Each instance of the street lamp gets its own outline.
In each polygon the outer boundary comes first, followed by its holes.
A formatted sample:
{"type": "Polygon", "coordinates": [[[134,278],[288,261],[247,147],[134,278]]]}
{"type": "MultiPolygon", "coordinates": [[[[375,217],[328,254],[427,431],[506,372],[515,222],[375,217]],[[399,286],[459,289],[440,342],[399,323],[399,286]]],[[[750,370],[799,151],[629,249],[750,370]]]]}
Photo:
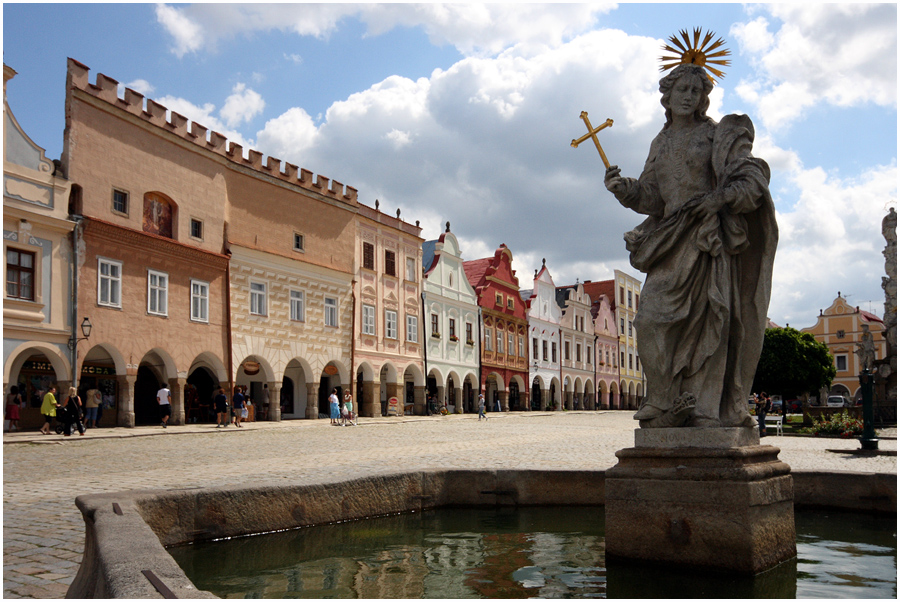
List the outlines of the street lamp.
{"type": "Polygon", "coordinates": [[[88,340],[90,336],[92,329],[92,325],[88,317],[85,317],[81,325],[81,329],[84,336],[81,338],[71,337],[68,342],[68,346],[70,350],[74,350],[79,342],[83,340],[88,340]]]}

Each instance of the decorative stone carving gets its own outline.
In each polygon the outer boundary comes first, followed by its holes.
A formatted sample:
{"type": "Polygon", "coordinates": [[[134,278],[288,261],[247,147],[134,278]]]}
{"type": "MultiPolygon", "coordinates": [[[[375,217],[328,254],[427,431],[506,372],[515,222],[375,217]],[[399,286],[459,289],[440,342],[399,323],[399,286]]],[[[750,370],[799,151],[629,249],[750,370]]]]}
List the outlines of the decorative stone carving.
{"type": "Polygon", "coordinates": [[[754,127],[747,115],[726,115],[719,124],[705,115],[713,85],[701,67],[684,63],[660,81],[661,103],[666,108],[666,124],[652,143],[641,178],[624,178],[615,164],[606,171],[605,184],[623,206],[649,217],[625,237],[632,265],[647,275],[634,327],[648,335],[638,339],[638,350],[647,379],[647,394],[635,417],[643,429],[675,426],[718,427],[754,426],[746,401],[762,347],[771,288],[772,270],[778,235],[773,202],[768,190],[769,165],[751,155],[754,127]],[[688,393],[697,400],[690,416],[676,411],[675,401],[688,393]]]}

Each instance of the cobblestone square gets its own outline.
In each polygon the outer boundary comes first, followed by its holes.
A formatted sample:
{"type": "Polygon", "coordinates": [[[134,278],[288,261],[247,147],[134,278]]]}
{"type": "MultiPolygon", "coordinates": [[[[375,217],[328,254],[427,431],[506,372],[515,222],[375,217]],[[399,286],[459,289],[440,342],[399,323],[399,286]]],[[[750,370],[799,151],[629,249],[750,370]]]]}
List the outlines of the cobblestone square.
{"type": "MultiPolygon", "coordinates": [[[[543,412],[488,414],[489,420],[478,422],[476,415],[363,419],[358,427],[332,427],[328,420],[247,423],[245,428],[216,429],[215,425],[88,430],[86,437],[43,436],[35,432],[4,434],[3,481],[4,598],[62,598],[77,571],[84,541],[83,520],[73,501],[77,495],[138,489],[169,489],[279,482],[306,484],[420,469],[438,468],[600,470],[616,465],[615,451],[634,445],[632,412],[601,412],[543,412]]],[[[857,450],[859,441],[786,436],[765,438],[762,442],[780,447],[781,457],[795,470],[859,471],[897,474],[896,456],[866,457],[827,450],[857,450]]],[[[893,438],[880,441],[880,449],[896,451],[896,431],[890,431],[893,438]]]]}

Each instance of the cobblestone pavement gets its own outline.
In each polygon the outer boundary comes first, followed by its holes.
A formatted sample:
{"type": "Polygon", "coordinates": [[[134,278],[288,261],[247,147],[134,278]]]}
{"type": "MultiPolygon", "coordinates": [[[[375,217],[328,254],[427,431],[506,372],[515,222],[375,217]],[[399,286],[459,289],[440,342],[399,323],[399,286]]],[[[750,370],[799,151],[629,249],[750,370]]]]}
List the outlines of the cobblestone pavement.
{"type": "MultiPolygon", "coordinates": [[[[335,428],[326,420],[247,424],[244,428],[216,429],[214,425],[89,430],[85,437],[44,436],[34,432],[3,434],[3,597],[62,598],[77,571],[83,550],[84,524],[74,502],[76,495],[134,489],[202,487],[269,482],[313,483],[416,469],[448,467],[469,468],[609,469],[616,463],[615,450],[632,446],[634,423],[629,412],[590,412],[490,414],[489,421],[478,423],[476,415],[363,419],[358,427],[335,428]]],[[[795,469],[897,473],[896,456],[867,457],[827,451],[859,449],[857,440],[787,437],[769,437],[763,441],[781,448],[781,458],[795,469]]],[[[896,451],[896,429],[891,440],[881,440],[880,449],[896,451]]]]}

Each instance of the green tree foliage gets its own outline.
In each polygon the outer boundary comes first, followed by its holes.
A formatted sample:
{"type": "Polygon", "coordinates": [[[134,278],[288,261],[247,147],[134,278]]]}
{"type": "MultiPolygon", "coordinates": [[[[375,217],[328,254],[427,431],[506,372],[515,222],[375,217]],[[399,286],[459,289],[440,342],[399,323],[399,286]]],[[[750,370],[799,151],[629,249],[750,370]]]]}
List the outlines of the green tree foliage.
{"type": "Polygon", "coordinates": [[[799,397],[806,393],[816,394],[823,387],[828,388],[836,374],[833,358],[827,347],[818,341],[809,333],[803,333],[793,328],[781,328],[767,329],[765,333],[764,344],[753,383],[753,392],[765,391],[771,394],[780,394],[786,399],[799,397]]]}

